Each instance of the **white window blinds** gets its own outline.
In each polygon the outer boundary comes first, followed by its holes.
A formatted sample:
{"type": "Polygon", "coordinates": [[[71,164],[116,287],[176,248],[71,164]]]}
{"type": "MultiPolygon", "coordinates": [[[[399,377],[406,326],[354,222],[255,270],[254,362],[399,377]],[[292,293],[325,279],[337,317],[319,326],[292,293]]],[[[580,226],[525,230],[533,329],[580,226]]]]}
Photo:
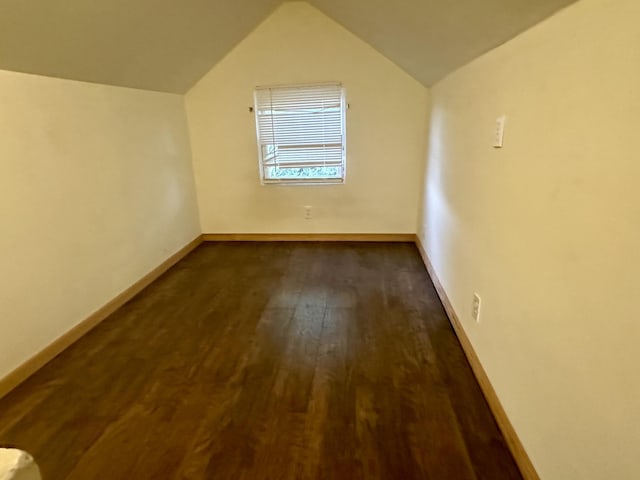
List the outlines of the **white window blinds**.
{"type": "Polygon", "coordinates": [[[255,95],[256,122],[261,174],[264,183],[340,183],[344,181],[345,171],[345,104],[343,90],[339,82],[330,84],[256,88],[255,95]]]}

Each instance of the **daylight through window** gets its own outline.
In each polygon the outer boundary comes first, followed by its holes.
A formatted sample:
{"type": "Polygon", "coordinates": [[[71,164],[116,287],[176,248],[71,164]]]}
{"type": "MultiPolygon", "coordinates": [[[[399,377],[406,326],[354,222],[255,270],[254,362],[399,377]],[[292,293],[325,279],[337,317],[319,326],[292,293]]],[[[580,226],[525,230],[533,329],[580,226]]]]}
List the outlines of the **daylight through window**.
{"type": "Polygon", "coordinates": [[[340,83],[301,85],[256,88],[255,96],[255,106],[260,168],[263,183],[343,183],[345,176],[345,103],[343,89],[340,83]]]}

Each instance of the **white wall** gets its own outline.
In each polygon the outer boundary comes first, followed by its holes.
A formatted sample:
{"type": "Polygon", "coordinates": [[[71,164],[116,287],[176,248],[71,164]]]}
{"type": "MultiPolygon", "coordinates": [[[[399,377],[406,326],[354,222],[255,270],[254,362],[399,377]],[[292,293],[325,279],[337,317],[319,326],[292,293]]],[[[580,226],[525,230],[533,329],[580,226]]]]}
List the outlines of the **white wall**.
{"type": "Polygon", "coordinates": [[[154,268],[200,233],[183,97],[177,95],[163,94],[0,71],[0,202],[2,269],[0,277],[0,379],[154,268]]]}
{"type": "Polygon", "coordinates": [[[351,233],[415,233],[427,124],[427,89],[369,46],[305,2],[292,2],[284,4],[203,78],[186,96],[202,228],[207,233],[293,233],[308,232],[351,233]],[[324,81],[342,81],[351,107],[347,116],[347,180],[345,185],[321,186],[260,186],[254,118],[247,108],[253,104],[253,92],[257,85],[312,83],[324,81]],[[313,220],[304,220],[304,204],[313,206],[313,220]]]}
{"type": "Polygon", "coordinates": [[[637,300],[640,289],[640,160],[640,3],[636,0],[582,0],[512,41],[472,62],[436,85],[432,91],[432,124],[420,234],[435,268],[503,404],[543,480],[640,479],[640,355],[640,326],[637,300]],[[504,149],[491,149],[495,117],[508,115],[504,149]],[[479,325],[471,319],[471,301],[474,290],[484,299],[479,325]]]}

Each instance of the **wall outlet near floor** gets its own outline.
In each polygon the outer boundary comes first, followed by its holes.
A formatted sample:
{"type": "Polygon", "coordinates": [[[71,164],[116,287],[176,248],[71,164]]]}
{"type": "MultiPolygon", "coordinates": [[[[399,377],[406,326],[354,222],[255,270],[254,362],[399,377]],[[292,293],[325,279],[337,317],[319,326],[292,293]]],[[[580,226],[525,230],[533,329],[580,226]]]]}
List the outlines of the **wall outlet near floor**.
{"type": "Polygon", "coordinates": [[[312,206],[308,205],[305,205],[304,208],[304,217],[307,221],[308,220],[312,219],[312,206]]]}
{"type": "Polygon", "coordinates": [[[481,297],[476,293],[474,293],[472,307],[472,315],[475,321],[479,324],[480,321],[481,297]]]}

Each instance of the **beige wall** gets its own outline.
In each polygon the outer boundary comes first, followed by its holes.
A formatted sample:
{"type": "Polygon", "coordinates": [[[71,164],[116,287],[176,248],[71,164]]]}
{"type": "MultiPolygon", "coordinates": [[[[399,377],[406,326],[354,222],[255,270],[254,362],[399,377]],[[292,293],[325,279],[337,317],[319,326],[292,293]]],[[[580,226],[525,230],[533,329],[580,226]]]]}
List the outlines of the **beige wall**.
{"type": "Polygon", "coordinates": [[[640,355],[640,317],[636,302],[640,288],[640,160],[640,3],[636,0],[583,0],[510,42],[480,58],[438,83],[432,91],[432,123],[421,231],[430,258],[515,427],[544,480],[640,479],[640,355]],[[503,113],[508,116],[503,150],[491,149],[494,119],[503,113]],[[484,298],[479,325],[471,319],[471,301],[474,290],[484,298]]]}
{"type": "Polygon", "coordinates": [[[199,82],[186,96],[202,228],[204,232],[223,233],[324,232],[347,233],[414,233],[426,136],[427,90],[379,53],[306,3],[293,2],[284,4],[199,82]],[[254,88],[259,85],[301,83],[323,81],[342,81],[351,107],[347,116],[347,181],[345,185],[323,186],[260,186],[254,118],[247,110],[253,103],[254,88]],[[313,206],[313,220],[304,220],[304,205],[313,206]]]}
{"type": "Polygon", "coordinates": [[[140,278],[200,233],[198,221],[183,100],[181,96],[155,93],[0,71],[0,202],[2,269],[0,277],[0,378],[12,370],[140,278]]]}

